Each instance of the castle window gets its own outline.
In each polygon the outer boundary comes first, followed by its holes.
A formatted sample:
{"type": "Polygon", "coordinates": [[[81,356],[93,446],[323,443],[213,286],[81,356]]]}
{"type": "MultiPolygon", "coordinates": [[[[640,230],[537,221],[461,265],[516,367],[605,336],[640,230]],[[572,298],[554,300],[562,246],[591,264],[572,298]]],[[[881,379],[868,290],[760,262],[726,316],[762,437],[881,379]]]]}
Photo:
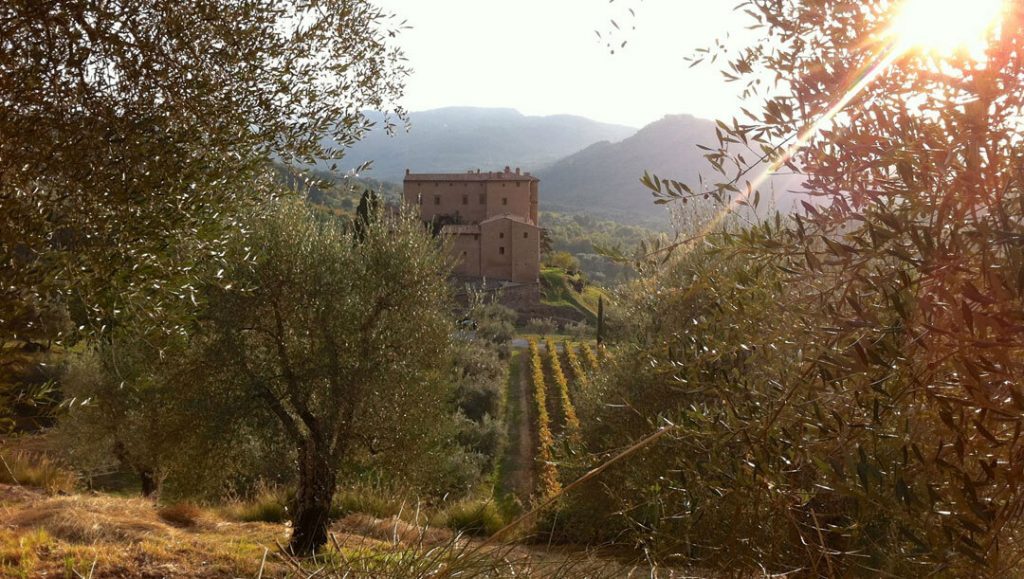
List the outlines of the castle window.
{"type": "Polygon", "coordinates": [[[462,200],[462,204],[464,205],[468,205],[469,200],[468,202],[469,196],[467,195],[463,195],[462,200]]]}
{"type": "Polygon", "coordinates": [[[523,237],[524,239],[528,239],[528,232],[524,232],[523,235],[523,237]]]}
{"type": "Polygon", "coordinates": [[[502,200],[502,204],[503,206],[507,206],[508,204],[508,199],[507,197],[503,197],[502,200]]]}
{"type": "Polygon", "coordinates": [[[486,204],[486,194],[482,192],[479,196],[479,202],[482,206],[486,204]]]}
{"type": "Polygon", "coordinates": [[[505,235],[504,232],[500,232],[499,234],[499,238],[502,239],[504,239],[505,235]]]}
{"type": "Polygon", "coordinates": [[[441,201],[441,199],[439,195],[435,195],[434,198],[434,205],[440,205],[441,201]]]}
{"type": "Polygon", "coordinates": [[[503,247],[499,247],[499,255],[504,255],[505,253],[505,248],[503,247]]]}

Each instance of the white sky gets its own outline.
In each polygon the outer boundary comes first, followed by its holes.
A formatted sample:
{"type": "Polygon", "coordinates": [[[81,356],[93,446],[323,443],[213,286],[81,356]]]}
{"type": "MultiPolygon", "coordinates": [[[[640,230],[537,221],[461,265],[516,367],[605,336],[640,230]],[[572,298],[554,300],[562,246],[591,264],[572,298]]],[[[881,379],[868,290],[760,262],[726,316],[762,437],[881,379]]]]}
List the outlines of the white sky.
{"type": "Polygon", "coordinates": [[[749,40],[748,17],[733,12],[736,0],[597,0],[375,0],[379,6],[405,20],[414,28],[404,31],[399,40],[414,71],[408,82],[403,106],[411,112],[449,106],[510,107],[529,115],[576,114],[597,120],[639,127],[669,114],[686,113],[705,118],[730,117],[738,111],[740,86],[725,82],[716,64],[689,69],[683,58],[729,33],[734,42],[749,40]],[[594,31],[613,32],[616,46],[626,39],[629,44],[612,55],[594,31]],[[615,32],[609,20],[615,19],[623,30],[615,32]],[[636,18],[629,17],[628,8],[635,8],[636,18]]]}

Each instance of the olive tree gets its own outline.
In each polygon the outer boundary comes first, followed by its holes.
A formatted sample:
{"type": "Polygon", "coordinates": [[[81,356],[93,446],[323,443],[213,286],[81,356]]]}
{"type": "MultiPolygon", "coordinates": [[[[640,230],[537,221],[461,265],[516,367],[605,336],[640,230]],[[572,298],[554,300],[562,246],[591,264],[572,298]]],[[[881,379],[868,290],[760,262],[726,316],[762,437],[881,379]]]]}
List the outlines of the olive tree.
{"type": "Polygon", "coordinates": [[[169,466],[181,446],[189,443],[182,413],[178,411],[182,398],[177,396],[173,385],[165,382],[170,374],[167,362],[161,360],[160,352],[141,335],[120,329],[106,340],[70,354],[66,362],[67,369],[61,379],[64,410],[54,437],[72,464],[86,476],[102,473],[114,467],[130,472],[138,477],[143,496],[156,497],[168,472],[169,466]]]}
{"type": "Polygon", "coordinates": [[[667,202],[713,197],[724,212],[760,199],[754,167],[761,157],[801,176],[808,199],[799,213],[740,228],[706,227],[679,245],[667,271],[637,290],[637,303],[654,307],[655,317],[625,339],[633,348],[606,384],[606,407],[591,406],[590,440],[596,449],[614,448],[669,421],[673,424],[670,451],[642,455],[639,466],[607,483],[615,512],[632,514],[637,535],[664,540],[676,554],[720,563],[830,575],[870,571],[906,575],[928,572],[1001,575],[1013,570],[1023,554],[1019,524],[1024,498],[1019,472],[1024,418],[1021,312],[1024,281],[1020,239],[1024,213],[1021,175],[1024,62],[1024,5],[1007,1],[983,51],[942,54],[915,49],[888,35],[901,3],[886,0],[754,0],[742,3],[763,35],[762,43],[727,58],[730,74],[762,108],[719,126],[719,142],[706,149],[711,176],[689,184],[647,176],[645,182],[667,202]]]}
{"type": "Polygon", "coordinates": [[[365,0],[199,0],[181,3],[156,0],[13,0],[0,5],[0,217],[0,342],[30,332],[40,324],[29,313],[48,303],[77,304],[76,318],[83,330],[108,331],[116,317],[137,301],[156,309],[165,300],[192,298],[195,290],[191,273],[196,262],[219,254],[232,208],[273,193],[271,158],[294,168],[317,159],[335,159],[368,128],[363,109],[389,110],[400,93],[405,72],[385,14],[365,0]],[[185,244],[185,251],[167,250],[185,244]]]}
{"type": "Polygon", "coordinates": [[[61,409],[52,437],[70,464],[88,479],[116,470],[137,476],[143,497],[159,498],[166,480],[176,497],[221,498],[225,492],[247,493],[259,481],[275,483],[291,479],[281,468],[293,458],[280,441],[281,430],[264,425],[254,426],[250,419],[260,409],[253,399],[235,397],[223,389],[210,387],[209,374],[203,362],[200,332],[167,332],[163,328],[183,323],[180,316],[194,315],[189,312],[175,312],[173,319],[158,320],[154,329],[152,317],[127,319],[100,339],[91,340],[66,354],[60,377],[61,409]]]}
{"type": "Polygon", "coordinates": [[[210,288],[202,344],[210,389],[228,389],[234,397],[256,401],[262,413],[251,416],[250,423],[257,423],[264,416],[279,425],[297,456],[297,487],[292,523],[291,549],[308,553],[326,543],[326,529],[340,466],[365,454],[410,455],[430,447],[451,414],[447,404],[452,324],[446,275],[450,266],[434,240],[414,217],[391,215],[379,207],[372,210],[361,227],[348,226],[330,217],[314,216],[311,209],[299,203],[279,203],[265,215],[255,218],[231,245],[222,282],[210,288]]]}

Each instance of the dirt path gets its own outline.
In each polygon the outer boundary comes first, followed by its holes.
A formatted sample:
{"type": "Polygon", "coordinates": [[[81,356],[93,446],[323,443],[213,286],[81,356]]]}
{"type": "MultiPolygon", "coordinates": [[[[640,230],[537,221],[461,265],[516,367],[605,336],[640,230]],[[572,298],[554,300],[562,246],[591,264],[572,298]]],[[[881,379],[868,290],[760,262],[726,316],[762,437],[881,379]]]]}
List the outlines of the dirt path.
{"type": "Polygon", "coordinates": [[[528,356],[525,351],[516,351],[513,356],[513,375],[509,385],[508,400],[508,446],[503,468],[504,478],[502,486],[506,492],[516,496],[523,506],[529,505],[533,489],[534,473],[534,439],[531,419],[533,415],[530,406],[530,396],[529,373],[527,366],[528,356]]]}

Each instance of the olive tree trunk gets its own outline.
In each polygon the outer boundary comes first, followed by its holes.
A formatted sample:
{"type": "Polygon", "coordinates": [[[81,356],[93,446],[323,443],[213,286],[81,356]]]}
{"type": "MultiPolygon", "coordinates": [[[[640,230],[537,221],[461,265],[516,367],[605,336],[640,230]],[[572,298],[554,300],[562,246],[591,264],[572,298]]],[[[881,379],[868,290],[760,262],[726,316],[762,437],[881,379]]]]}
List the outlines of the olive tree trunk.
{"type": "Polygon", "coordinates": [[[292,526],[293,530],[290,545],[291,551],[296,554],[310,554],[326,544],[328,527],[332,501],[336,486],[337,474],[334,462],[316,443],[308,441],[300,445],[298,458],[299,477],[292,518],[292,526]]]}
{"type": "Polygon", "coordinates": [[[151,470],[145,469],[141,469],[137,471],[138,477],[139,475],[142,496],[148,498],[158,498],[161,488],[161,481],[159,476],[151,470]]]}

